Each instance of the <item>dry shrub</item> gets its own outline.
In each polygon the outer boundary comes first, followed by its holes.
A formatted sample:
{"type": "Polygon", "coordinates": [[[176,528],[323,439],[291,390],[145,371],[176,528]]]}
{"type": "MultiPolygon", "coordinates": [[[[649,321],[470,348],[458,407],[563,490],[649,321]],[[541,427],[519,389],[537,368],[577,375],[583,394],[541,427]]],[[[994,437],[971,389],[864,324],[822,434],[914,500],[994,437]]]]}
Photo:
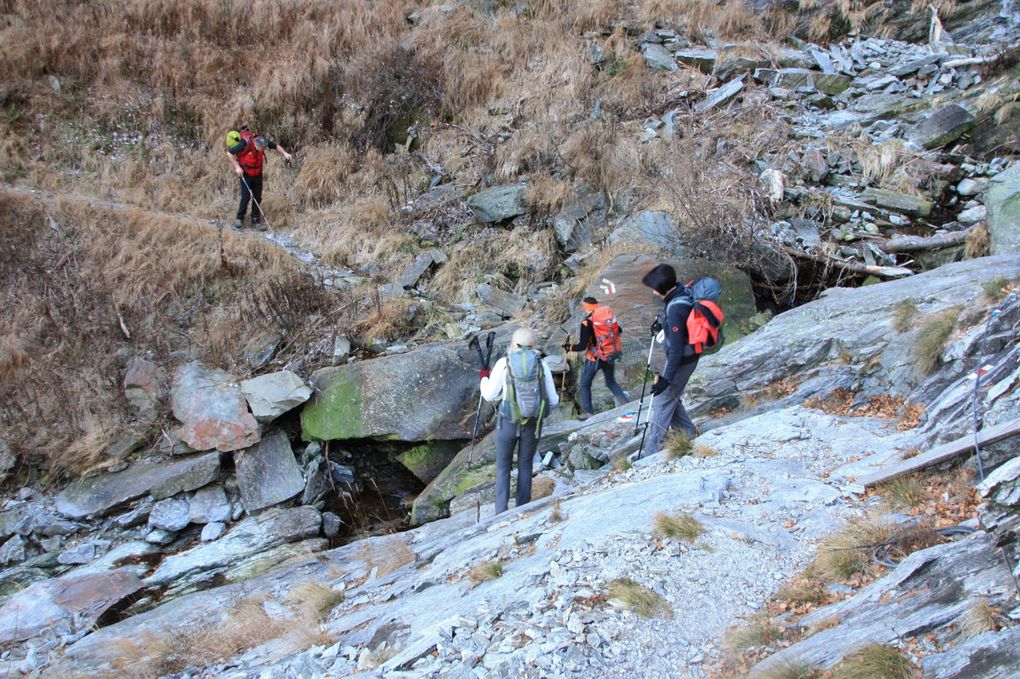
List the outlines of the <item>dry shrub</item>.
{"type": "Polygon", "coordinates": [[[310,146],[304,150],[302,166],[296,180],[294,190],[296,199],[303,205],[309,207],[319,207],[340,201],[347,193],[346,180],[355,169],[356,157],[352,148],[343,143],[330,143],[310,146]]]}
{"type": "Polygon", "coordinates": [[[667,435],[662,447],[667,451],[667,459],[671,460],[675,460],[691,454],[693,447],[691,436],[685,432],[677,430],[671,430],[667,435]]]}
{"type": "Polygon", "coordinates": [[[575,196],[571,183],[546,175],[540,175],[532,178],[528,185],[525,198],[533,213],[541,216],[556,213],[569,201],[575,196]]]}
{"type": "Polygon", "coordinates": [[[982,223],[971,230],[967,235],[965,240],[964,255],[966,259],[973,259],[988,256],[991,252],[991,241],[990,234],[986,226],[982,223]]]}
{"type": "Polygon", "coordinates": [[[821,605],[830,602],[831,596],[818,569],[810,567],[779,588],[775,595],[776,600],[786,604],[791,608],[796,611],[805,607],[811,607],[821,605]]]}
{"type": "Polygon", "coordinates": [[[415,313],[417,308],[413,300],[405,298],[390,298],[383,300],[377,295],[374,302],[374,310],[367,315],[360,318],[353,327],[354,331],[365,340],[370,342],[377,340],[390,341],[404,335],[415,327],[415,313]]]}
{"type": "Polygon", "coordinates": [[[898,477],[882,485],[878,490],[886,499],[890,506],[894,508],[912,508],[917,506],[922,502],[924,490],[919,475],[912,474],[898,477]]]}
{"type": "Polygon", "coordinates": [[[635,168],[640,166],[635,141],[620,134],[619,127],[615,122],[600,120],[582,126],[567,138],[560,149],[563,159],[572,175],[583,180],[595,189],[604,191],[613,205],[619,192],[636,183],[635,168]]]}
{"type": "Polygon", "coordinates": [[[693,446],[692,455],[697,458],[701,458],[714,457],[720,454],[718,450],[705,444],[698,443],[693,446]]]}
{"type": "Polygon", "coordinates": [[[630,456],[625,453],[621,453],[612,459],[611,462],[612,466],[617,470],[621,472],[625,472],[629,470],[633,467],[633,463],[631,461],[630,456]]]}

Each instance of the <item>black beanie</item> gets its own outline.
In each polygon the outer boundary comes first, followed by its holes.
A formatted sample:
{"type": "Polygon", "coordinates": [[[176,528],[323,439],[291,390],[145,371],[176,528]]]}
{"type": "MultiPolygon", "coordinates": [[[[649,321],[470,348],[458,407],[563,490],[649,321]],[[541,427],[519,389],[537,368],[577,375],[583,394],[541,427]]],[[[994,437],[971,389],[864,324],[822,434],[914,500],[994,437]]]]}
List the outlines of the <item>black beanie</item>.
{"type": "Polygon", "coordinates": [[[676,286],[677,279],[675,270],[671,265],[665,264],[659,264],[649,271],[642,279],[642,283],[662,295],[666,294],[676,286]]]}
{"type": "Polygon", "coordinates": [[[598,304],[598,303],[597,299],[592,296],[588,296],[584,298],[583,298],[582,302],[588,304],[598,304]]]}

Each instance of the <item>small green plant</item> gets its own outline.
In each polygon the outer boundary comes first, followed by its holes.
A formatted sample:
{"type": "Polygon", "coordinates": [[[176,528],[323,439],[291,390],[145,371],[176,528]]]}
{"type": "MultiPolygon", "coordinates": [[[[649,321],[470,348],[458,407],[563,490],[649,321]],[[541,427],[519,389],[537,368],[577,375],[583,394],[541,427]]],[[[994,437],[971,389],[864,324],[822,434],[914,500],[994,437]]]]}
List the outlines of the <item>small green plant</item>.
{"type": "Polygon", "coordinates": [[[992,302],[998,301],[1011,282],[1006,277],[1000,276],[987,281],[981,286],[985,297],[992,302]]]}
{"type": "Polygon", "coordinates": [[[962,639],[970,639],[984,633],[998,630],[1003,624],[1003,617],[1001,612],[989,603],[986,598],[980,597],[972,603],[961,619],[959,626],[959,634],[962,639]]]}
{"type": "Polygon", "coordinates": [[[913,320],[917,313],[917,308],[912,299],[907,298],[896,303],[893,308],[893,321],[894,329],[898,332],[905,332],[910,329],[913,320]]]}
{"type": "Polygon", "coordinates": [[[655,520],[654,534],[660,537],[677,539],[692,542],[698,537],[706,532],[705,527],[695,518],[687,512],[683,512],[677,515],[670,515],[663,513],[657,513],[655,520]]]}
{"type": "Polygon", "coordinates": [[[621,577],[610,582],[608,594],[610,599],[615,599],[622,603],[625,608],[644,618],[660,617],[665,618],[673,618],[673,609],[661,595],[628,577],[621,577]]]}
{"type": "Polygon", "coordinates": [[[733,652],[741,653],[755,647],[768,645],[780,639],[783,634],[783,629],[777,624],[766,613],[759,613],[750,618],[745,626],[731,630],[726,636],[725,645],[733,652]]]}
{"type": "Polygon", "coordinates": [[[502,562],[498,560],[494,560],[477,565],[471,570],[470,575],[471,579],[478,583],[496,579],[502,576],[504,571],[502,562]]]}
{"type": "Polygon", "coordinates": [[[835,667],[832,675],[833,679],[911,679],[915,674],[916,666],[898,649],[878,643],[870,644],[847,656],[835,667]]]}
{"type": "Polygon", "coordinates": [[[922,328],[918,337],[916,349],[916,364],[922,375],[928,375],[938,363],[941,354],[955,326],[962,308],[957,306],[940,313],[929,320],[922,328]]]}
{"type": "Polygon", "coordinates": [[[625,452],[612,459],[611,463],[614,468],[622,472],[630,470],[633,465],[629,457],[625,452]]]}
{"type": "Polygon", "coordinates": [[[667,452],[667,458],[671,460],[678,459],[691,454],[693,448],[691,436],[684,432],[672,431],[666,438],[663,446],[667,452]]]}
{"type": "Polygon", "coordinates": [[[880,490],[889,505],[894,508],[912,508],[921,504],[924,499],[924,488],[919,475],[913,474],[898,477],[882,485],[880,490]]]}

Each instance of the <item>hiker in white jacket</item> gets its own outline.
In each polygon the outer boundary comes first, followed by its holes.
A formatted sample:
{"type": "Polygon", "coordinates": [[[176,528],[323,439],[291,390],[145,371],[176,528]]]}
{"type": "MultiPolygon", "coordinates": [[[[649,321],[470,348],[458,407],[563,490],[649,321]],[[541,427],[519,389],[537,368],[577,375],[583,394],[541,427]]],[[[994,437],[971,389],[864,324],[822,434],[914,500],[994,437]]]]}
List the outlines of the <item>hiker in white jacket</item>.
{"type": "Polygon", "coordinates": [[[507,510],[510,484],[510,472],[514,449],[518,448],[518,474],[515,505],[519,507],[531,501],[531,489],[533,461],[541,431],[542,418],[560,403],[551,371],[541,359],[536,348],[537,340],[534,332],[527,328],[520,328],[513,333],[507,356],[500,358],[492,368],[480,370],[480,390],[483,397],[490,402],[501,401],[498,409],[496,443],[496,487],[495,510],[497,514],[507,510]]]}

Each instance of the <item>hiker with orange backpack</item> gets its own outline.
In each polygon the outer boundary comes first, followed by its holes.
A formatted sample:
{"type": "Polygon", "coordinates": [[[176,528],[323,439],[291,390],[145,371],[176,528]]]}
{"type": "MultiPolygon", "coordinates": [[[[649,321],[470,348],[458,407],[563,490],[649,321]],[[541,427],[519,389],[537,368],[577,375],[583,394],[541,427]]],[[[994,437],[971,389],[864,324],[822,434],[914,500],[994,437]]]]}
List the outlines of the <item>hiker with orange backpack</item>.
{"type": "Polygon", "coordinates": [[[600,306],[596,298],[589,296],[582,299],[582,306],[586,314],[580,324],[578,343],[572,344],[568,341],[562,346],[566,352],[585,351],[585,357],[580,379],[580,392],[582,412],[577,419],[585,420],[594,413],[592,398],[592,383],[597,372],[601,370],[607,387],[611,392],[617,405],[621,405],[630,401],[630,397],[615,380],[615,363],[622,355],[621,328],[611,308],[607,306],[600,306]]]}
{"type": "Polygon", "coordinates": [[[650,418],[646,425],[648,445],[643,444],[635,458],[641,458],[646,449],[651,455],[661,450],[668,429],[679,429],[694,438],[696,429],[682,402],[682,396],[704,350],[712,348],[719,343],[723,313],[716,302],[719,295],[719,284],[713,279],[705,278],[687,285],[678,285],[675,269],[667,264],[659,264],[643,276],[642,283],[653,290],[654,294],[664,300],[663,310],[652,326],[652,335],[662,332],[666,360],[662,371],[655,375],[651,390],[650,418]]]}
{"type": "Polygon", "coordinates": [[[238,131],[231,131],[227,136],[227,154],[234,164],[235,172],[240,179],[240,201],[234,226],[239,229],[243,227],[243,222],[250,200],[254,202],[251,213],[251,226],[257,229],[265,229],[261,224],[266,220],[262,208],[263,168],[265,151],[268,149],[278,151],[289,164],[292,157],[281,145],[251,131],[245,126],[238,131]]]}

